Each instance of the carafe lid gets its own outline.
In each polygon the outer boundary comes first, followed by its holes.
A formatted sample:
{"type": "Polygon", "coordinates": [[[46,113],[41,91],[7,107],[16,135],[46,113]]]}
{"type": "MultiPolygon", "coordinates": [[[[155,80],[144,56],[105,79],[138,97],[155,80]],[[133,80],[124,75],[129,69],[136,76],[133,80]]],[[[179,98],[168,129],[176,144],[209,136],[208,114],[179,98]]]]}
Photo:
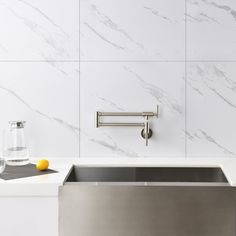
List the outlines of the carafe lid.
{"type": "Polygon", "coordinates": [[[21,128],[24,128],[26,121],[21,121],[17,120],[19,121],[9,121],[9,123],[12,129],[13,128],[19,128],[17,129],[21,128]]]}

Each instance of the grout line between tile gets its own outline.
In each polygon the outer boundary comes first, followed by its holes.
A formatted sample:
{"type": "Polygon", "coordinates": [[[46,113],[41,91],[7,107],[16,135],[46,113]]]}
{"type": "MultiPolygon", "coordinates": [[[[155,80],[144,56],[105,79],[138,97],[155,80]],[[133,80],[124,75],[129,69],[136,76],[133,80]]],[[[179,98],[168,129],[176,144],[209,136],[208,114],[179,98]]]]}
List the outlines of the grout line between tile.
{"type": "Polygon", "coordinates": [[[222,60],[216,61],[207,61],[189,60],[176,60],[178,61],[170,60],[165,61],[157,60],[82,60],[79,62],[84,63],[120,63],[118,62],[123,63],[121,62],[126,63],[124,62],[131,63],[186,63],[184,62],[189,63],[235,63],[236,61],[236,59],[234,62],[233,60],[231,61],[222,60]]]}
{"type": "Polygon", "coordinates": [[[56,62],[54,63],[58,62],[61,63],[59,62],[66,63],[64,62],[69,63],[77,62],[74,60],[0,60],[0,64],[1,62],[4,63],[9,62],[9,63],[13,62],[12,63],[16,62],[20,62],[25,63],[23,62],[29,63],[27,62],[35,63],[39,62],[37,63],[43,63],[41,62],[45,63],[56,62]]]}
{"type": "MultiPolygon", "coordinates": [[[[74,7],[73,8],[73,16],[74,22],[73,20],[74,25],[73,27],[74,29],[73,33],[74,32],[73,36],[75,40],[76,36],[76,4],[73,0],[74,7]]],[[[76,92],[77,79],[76,76],[76,64],[73,60],[73,68],[74,84],[75,87],[74,88],[75,92],[76,92]]],[[[77,139],[75,137],[74,145],[75,143],[75,156],[76,158],[77,148],[77,142],[76,144],[77,139]]],[[[74,53],[76,53],[76,39],[73,46],[74,46],[74,53]]],[[[75,108],[74,106],[75,111],[74,116],[75,114],[75,123],[76,121],[76,100],[75,103],[75,108]]],[[[75,59],[76,58],[76,54],[74,54],[75,59]]],[[[75,98],[73,99],[76,99],[76,93],[75,93],[75,98]]]]}
{"type": "Polygon", "coordinates": [[[79,116],[79,159],[81,156],[81,107],[80,109],[81,105],[81,67],[80,69],[81,61],[81,57],[80,52],[81,54],[81,39],[80,35],[81,23],[81,4],[80,6],[81,1],[79,0],[79,40],[78,44],[79,50],[79,63],[78,61],[79,67],[79,85],[78,83],[79,89],[79,110],[78,108],[79,116]]]}
{"type": "Polygon", "coordinates": [[[185,62],[185,60],[80,60],[80,62],[185,62]]]}
{"type": "Polygon", "coordinates": [[[232,62],[235,63],[236,61],[236,60],[190,60],[186,59],[186,62],[197,62],[204,63],[208,63],[221,62],[219,63],[224,62],[222,63],[226,62],[224,63],[230,62],[228,63],[232,62]]]}
{"type": "Polygon", "coordinates": [[[184,84],[185,90],[185,101],[184,99],[185,103],[185,158],[187,158],[187,133],[186,135],[187,129],[187,16],[186,18],[187,14],[187,0],[185,0],[185,14],[184,18],[185,24],[185,73],[184,71],[185,75],[185,86],[184,84]]]}
{"type": "Polygon", "coordinates": [[[189,60],[185,59],[187,60],[0,60],[0,63],[4,63],[9,62],[9,63],[20,62],[25,63],[23,62],[40,63],[48,63],[52,62],[65,63],[71,63],[75,62],[82,63],[101,63],[105,62],[107,63],[112,62],[110,63],[119,62],[137,62],[150,63],[154,62],[159,63],[181,63],[197,62],[202,63],[236,63],[236,60],[189,60]]]}

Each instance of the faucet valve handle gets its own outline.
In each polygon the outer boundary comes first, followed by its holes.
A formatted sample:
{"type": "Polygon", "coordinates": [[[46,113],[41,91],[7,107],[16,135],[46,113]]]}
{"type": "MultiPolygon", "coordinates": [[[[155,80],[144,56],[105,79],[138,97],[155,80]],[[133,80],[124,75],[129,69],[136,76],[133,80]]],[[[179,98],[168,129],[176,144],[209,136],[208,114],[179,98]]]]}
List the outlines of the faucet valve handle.
{"type": "Polygon", "coordinates": [[[152,137],[152,131],[149,127],[148,115],[146,116],[145,117],[144,127],[141,132],[141,136],[145,139],[146,146],[148,146],[148,139],[152,137]]]}

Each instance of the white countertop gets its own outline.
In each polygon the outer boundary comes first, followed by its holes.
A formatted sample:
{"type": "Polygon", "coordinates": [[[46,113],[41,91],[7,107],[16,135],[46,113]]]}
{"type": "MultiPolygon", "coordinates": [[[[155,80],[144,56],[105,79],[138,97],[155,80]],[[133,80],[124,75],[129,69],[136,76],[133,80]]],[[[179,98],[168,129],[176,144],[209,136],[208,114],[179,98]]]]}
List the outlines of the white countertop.
{"type": "MultiPolygon", "coordinates": [[[[66,178],[73,164],[84,166],[100,166],[113,167],[118,166],[122,167],[127,166],[135,167],[133,166],[172,167],[221,167],[231,186],[236,187],[236,159],[232,158],[185,158],[75,158],[62,158],[54,159],[48,158],[50,162],[50,168],[58,171],[58,173],[49,174],[45,175],[9,180],[5,181],[0,179],[0,197],[9,196],[7,197],[24,196],[37,196],[54,197],[58,196],[58,192],[59,186],[63,185],[64,181],[66,178]]],[[[33,164],[36,161],[32,161],[33,164]]]]}
{"type": "MultiPolygon", "coordinates": [[[[49,197],[58,196],[58,192],[59,186],[63,185],[64,181],[66,178],[72,166],[78,159],[70,158],[62,158],[54,159],[48,158],[50,164],[48,168],[58,171],[58,173],[47,174],[38,176],[22,178],[10,180],[6,180],[0,179],[0,197],[5,197],[5,196],[9,197],[14,196],[47,196],[49,197]]],[[[30,163],[36,163],[36,159],[32,159],[30,163]]]]}

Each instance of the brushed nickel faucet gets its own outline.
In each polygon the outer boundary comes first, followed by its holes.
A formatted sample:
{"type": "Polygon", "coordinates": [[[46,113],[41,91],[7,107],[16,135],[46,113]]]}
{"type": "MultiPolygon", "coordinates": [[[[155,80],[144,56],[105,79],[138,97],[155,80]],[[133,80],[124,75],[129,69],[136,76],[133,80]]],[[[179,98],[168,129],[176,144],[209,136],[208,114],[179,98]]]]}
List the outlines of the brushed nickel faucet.
{"type": "Polygon", "coordinates": [[[152,136],[153,133],[149,126],[149,118],[152,117],[156,116],[158,119],[158,105],[156,113],[154,112],[101,112],[97,111],[95,115],[96,127],[97,128],[101,127],[114,126],[137,127],[143,127],[143,129],[141,131],[141,137],[145,139],[145,145],[148,146],[148,141],[152,136]],[[106,116],[140,116],[144,117],[144,122],[136,123],[138,122],[102,122],[100,118],[106,116]]]}

